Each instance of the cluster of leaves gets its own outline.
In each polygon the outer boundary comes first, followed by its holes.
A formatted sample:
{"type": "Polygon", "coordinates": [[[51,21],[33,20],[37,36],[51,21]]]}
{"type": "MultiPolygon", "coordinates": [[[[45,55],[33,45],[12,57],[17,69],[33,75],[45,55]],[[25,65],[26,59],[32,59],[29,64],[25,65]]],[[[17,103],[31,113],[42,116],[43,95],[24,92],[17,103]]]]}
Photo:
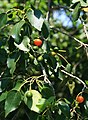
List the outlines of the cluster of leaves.
{"type": "MultiPolygon", "coordinates": [[[[85,42],[87,37],[81,36],[83,28],[84,27],[80,24],[77,25],[75,21],[80,18],[79,11],[82,12],[81,8],[87,7],[84,5],[85,1],[73,0],[73,4],[72,4],[71,8],[74,9],[73,13],[71,17],[75,18],[73,22],[73,26],[70,28],[66,27],[65,29],[62,24],[58,24],[50,15],[50,21],[47,20],[47,13],[49,18],[49,14],[47,4],[47,2],[39,2],[34,0],[24,2],[26,0],[15,2],[12,0],[6,2],[10,4],[8,7],[4,5],[5,0],[1,5],[2,11],[0,14],[0,69],[0,80],[1,78],[0,85],[1,83],[0,90],[0,119],[2,120],[17,119],[21,120],[25,119],[32,120],[55,120],[62,119],[60,120],[81,119],[86,119],[88,116],[87,114],[88,110],[88,92],[87,88],[83,91],[83,95],[85,99],[83,103],[79,104],[76,100],[76,96],[80,93],[85,84],[86,86],[87,82],[88,76],[82,74],[88,69],[82,70],[88,63],[82,64],[87,58],[84,50],[83,54],[83,48],[79,48],[77,52],[76,46],[77,45],[75,41],[71,41],[71,34],[79,38],[83,37],[85,42]],[[35,46],[33,40],[37,38],[42,39],[42,46],[35,46]],[[79,76],[84,80],[86,80],[86,84],[84,81],[77,81],[77,77],[72,76],[72,73],[79,76]],[[58,29],[53,28],[60,28],[59,32],[57,32],[58,29]],[[35,8],[33,4],[35,4],[35,8]],[[82,59],[82,61],[79,60],[82,59]]],[[[55,6],[59,2],[60,4],[69,6],[70,0],[57,0],[54,2],[52,2],[51,6],[55,6]]],[[[73,12],[65,11],[68,15],[73,12]]],[[[86,15],[85,11],[83,11],[83,15],[86,15]]]]}

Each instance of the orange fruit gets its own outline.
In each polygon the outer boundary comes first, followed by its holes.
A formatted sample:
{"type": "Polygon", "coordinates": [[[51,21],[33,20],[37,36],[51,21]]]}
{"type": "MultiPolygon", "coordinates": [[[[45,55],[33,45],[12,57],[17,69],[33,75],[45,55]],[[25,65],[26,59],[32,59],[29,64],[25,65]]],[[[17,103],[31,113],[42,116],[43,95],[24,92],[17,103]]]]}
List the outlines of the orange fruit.
{"type": "Polygon", "coordinates": [[[43,45],[42,44],[42,40],[40,39],[35,39],[34,41],[34,45],[39,46],[43,45]]]}
{"type": "Polygon", "coordinates": [[[82,103],[84,102],[84,97],[82,96],[77,96],[76,99],[77,102],[82,103]]]}

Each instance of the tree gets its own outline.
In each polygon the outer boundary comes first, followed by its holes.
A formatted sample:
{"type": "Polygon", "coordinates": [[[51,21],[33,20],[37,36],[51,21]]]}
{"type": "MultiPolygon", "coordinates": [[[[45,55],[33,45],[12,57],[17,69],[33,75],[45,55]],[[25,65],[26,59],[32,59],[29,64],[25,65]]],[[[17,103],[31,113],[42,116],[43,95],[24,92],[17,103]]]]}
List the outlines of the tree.
{"type": "Polygon", "coordinates": [[[4,0],[0,2],[0,11],[1,9],[0,16],[0,85],[1,83],[0,90],[0,120],[18,120],[16,119],[23,120],[23,119],[30,120],[73,120],[75,119],[80,120],[86,120],[88,116],[87,111],[88,113],[88,77],[87,73],[88,69],[87,65],[88,63],[87,59],[88,55],[88,46],[87,42],[88,38],[87,24],[88,16],[87,18],[88,10],[88,1],[84,0],[54,0],[56,1],[48,0],[44,1],[38,0],[16,0],[18,1],[10,0],[4,0]],[[53,14],[57,11],[59,19],[61,13],[62,14],[65,13],[67,19],[68,18],[72,25],[63,24],[61,19],[57,20],[54,19],[53,14]]]}

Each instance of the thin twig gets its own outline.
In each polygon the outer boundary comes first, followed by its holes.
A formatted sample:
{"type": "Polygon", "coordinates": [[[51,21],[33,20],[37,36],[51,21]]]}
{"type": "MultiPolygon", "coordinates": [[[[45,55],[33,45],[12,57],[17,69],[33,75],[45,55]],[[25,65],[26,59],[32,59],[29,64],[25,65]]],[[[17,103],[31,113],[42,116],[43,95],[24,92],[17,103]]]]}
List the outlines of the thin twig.
{"type": "Polygon", "coordinates": [[[52,27],[51,29],[55,30],[64,34],[75,40],[77,42],[82,46],[86,47],[84,48],[88,47],[88,44],[86,44],[82,42],[78,39],[65,32],[64,32],[58,28],[54,28],[52,27]]]}
{"type": "Polygon", "coordinates": [[[64,58],[61,54],[57,53],[57,55],[61,57],[67,64],[69,63],[65,58],[65,56],[64,58]]]}
{"type": "Polygon", "coordinates": [[[49,83],[51,84],[52,83],[48,80],[46,72],[42,64],[40,62],[41,67],[44,77],[44,82],[49,83]]]}
{"type": "Polygon", "coordinates": [[[84,22],[83,21],[84,31],[87,38],[88,40],[88,34],[86,26],[84,22]]]}
{"type": "Polygon", "coordinates": [[[86,84],[79,78],[76,76],[67,72],[68,71],[62,70],[60,71],[67,75],[75,79],[76,79],[83,84],[84,88],[87,88],[86,84]]]}
{"type": "Polygon", "coordinates": [[[44,77],[44,82],[46,83],[50,83],[48,84],[52,87],[54,95],[55,95],[55,91],[52,84],[48,78],[47,79],[47,75],[45,69],[41,63],[40,62],[41,67],[44,77]]]}

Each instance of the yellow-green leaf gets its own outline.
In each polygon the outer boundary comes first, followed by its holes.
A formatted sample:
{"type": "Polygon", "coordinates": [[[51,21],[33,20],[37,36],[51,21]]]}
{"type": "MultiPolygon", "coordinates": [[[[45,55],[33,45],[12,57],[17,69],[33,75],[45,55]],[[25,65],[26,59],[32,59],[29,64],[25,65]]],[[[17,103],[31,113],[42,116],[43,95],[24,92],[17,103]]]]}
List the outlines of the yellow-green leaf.
{"type": "Polygon", "coordinates": [[[39,101],[42,97],[40,93],[36,90],[31,90],[32,97],[28,98],[25,94],[24,99],[24,101],[26,105],[27,105],[29,109],[38,113],[40,112],[40,110],[37,106],[37,105],[39,101]]]}

